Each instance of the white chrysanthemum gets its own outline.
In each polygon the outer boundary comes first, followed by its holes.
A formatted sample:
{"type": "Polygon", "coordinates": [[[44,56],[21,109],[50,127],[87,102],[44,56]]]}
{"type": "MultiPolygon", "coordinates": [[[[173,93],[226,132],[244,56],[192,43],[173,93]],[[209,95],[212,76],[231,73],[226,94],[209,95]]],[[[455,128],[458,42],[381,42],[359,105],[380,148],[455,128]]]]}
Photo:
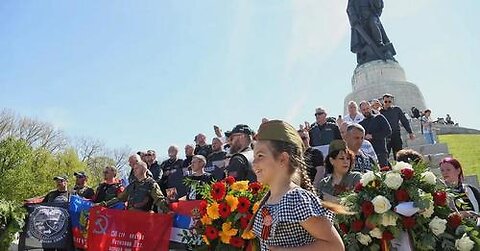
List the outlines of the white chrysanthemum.
{"type": "Polygon", "coordinates": [[[379,229],[379,228],[375,228],[369,232],[370,236],[372,236],[374,238],[378,239],[382,239],[382,234],[383,234],[382,230],[379,229]]]}
{"type": "Polygon", "coordinates": [[[422,173],[422,180],[429,184],[434,185],[436,184],[436,178],[435,174],[429,171],[422,173]]]}
{"type": "Polygon", "coordinates": [[[402,185],[403,181],[403,179],[399,173],[391,172],[390,172],[386,174],[385,181],[384,181],[388,188],[389,187],[391,189],[396,190],[402,185]]]}
{"type": "Polygon", "coordinates": [[[397,224],[398,217],[397,214],[393,213],[385,213],[387,214],[383,214],[381,220],[381,225],[386,226],[384,227],[391,226],[396,226],[397,224]]]}
{"type": "Polygon", "coordinates": [[[386,212],[391,209],[391,204],[389,200],[385,197],[381,195],[378,195],[371,201],[374,206],[374,211],[379,214],[382,214],[386,212]]]}
{"type": "Polygon", "coordinates": [[[396,172],[400,172],[401,170],[406,168],[409,169],[413,169],[411,164],[404,162],[397,162],[395,166],[391,169],[396,172]]]}
{"type": "Polygon", "coordinates": [[[367,171],[367,172],[363,174],[361,179],[360,182],[363,186],[367,186],[370,182],[374,181],[376,177],[374,173],[371,171],[367,171]]]}
{"type": "Polygon", "coordinates": [[[456,240],[455,243],[455,247],[460,251],[469,251],[473,249],[475,244],[468,236],[467,234],[464,234],[461,239],[456,240]]]}
{"type": "Polygon", "coordinates": [[[357,239],[362,245],[367,246],[372,242],[372,238],[368,235],[361,233],[357,233],[356,236],[357,239]]]}
{"type": "Polygon", "coordinates": [[[433,203],[430,203],[429,207],[425,209],[421,214],[420,212],[420,215],[426,218],[430,218],[433,215],[434,211],[434,207],[433,203]]]}
{"type": "Polygon", "coordinates": [[[437,236],[445,232],[446,228],[447,220],[439,218],[438,216],[435,216],[429,224],[429,226],[433,233],[437,236]]]}

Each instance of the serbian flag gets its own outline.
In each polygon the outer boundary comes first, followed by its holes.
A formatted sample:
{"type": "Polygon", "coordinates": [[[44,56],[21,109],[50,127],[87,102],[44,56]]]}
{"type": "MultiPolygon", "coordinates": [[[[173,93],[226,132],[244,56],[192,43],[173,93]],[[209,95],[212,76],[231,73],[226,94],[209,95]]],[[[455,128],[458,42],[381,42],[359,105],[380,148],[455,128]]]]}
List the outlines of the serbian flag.
{"type": "Polygon", "coordinates": [[[150,250],[167,251],[169,248],[169,239],[172,227],[172,216],[165,214],[158,214],[135,211],[125,211],[110,209],[102,207],[92,207],[90,210],[90,221],[88,229],[88,235],[87,242],[88,250],[94,251],[101,250],[136,251],[145,250],[150,250]]]}
{"type": "Polygon", "coordinates": [[[184,231],[188,230],[193,227],[195,217],[199,217],[199,211],[201,200],[193,200],[191,201],[181,201],[170,204],[170,208],[174,213],[173,226],[170,238],[170,241],[182,243],[182,235],[184,231]]]}
{"type": "Polygon", "coordinates": [[[87,249],[87,229],[88,223],[89,211],[92,206],[92,202],[81,197],[77,195],[72,195],[70,198],[69,211],[71,219],[72,229],[74,244],[75,248],[83,249],[87,249]]]}

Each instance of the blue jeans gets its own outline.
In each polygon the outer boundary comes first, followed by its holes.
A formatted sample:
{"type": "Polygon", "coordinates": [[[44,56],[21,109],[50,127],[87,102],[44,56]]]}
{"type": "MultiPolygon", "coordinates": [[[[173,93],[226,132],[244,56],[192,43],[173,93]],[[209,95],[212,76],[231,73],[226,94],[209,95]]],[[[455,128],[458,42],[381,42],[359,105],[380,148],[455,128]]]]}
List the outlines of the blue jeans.
{"type": "Polygon", "coordinates": [[[427,145],[428,144],[433,144],[437,143],[435,141],[435,137],[433,133],[434,132],[424,132],[423,135],[425,139],[427,145]]]}

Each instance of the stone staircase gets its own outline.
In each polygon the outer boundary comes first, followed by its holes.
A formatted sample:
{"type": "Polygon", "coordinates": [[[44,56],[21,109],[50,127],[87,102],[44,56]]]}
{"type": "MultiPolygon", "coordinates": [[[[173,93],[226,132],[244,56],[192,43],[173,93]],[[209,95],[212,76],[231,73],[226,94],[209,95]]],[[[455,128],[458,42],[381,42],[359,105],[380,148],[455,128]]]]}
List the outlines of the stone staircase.
{"type": "MultiPolygon", "coordinates": [[[[404,148],[415,150],[424,156],[425,160],[428,160],[429,166],[432,172],[433,172],[438,176],[436,177],[441,177],[441,173],[439,168],[439,164],[442,159],[446,157],[453,157],[449,152],[448,144],[443,143],[439,143],[437,135],[462,133],[463,134],[476,134],[480,132],[477,130],[458,127],[443,125],[439,125],[433,126],[436,132],[435,136],[436,144],[426,144],[425,140],[421,131],[421,127],[419,119],[412,119],[410,122],[413,131],[416,137],[413,141],[408,138],[408,133],[401,126],[402,134],[402,139],[404,143],[404,148]]],[[[479,186],[478,178],[475,174],[474,176],[465,177],[465,182],[469,184],[473,185],[477,187],[479,186]]]]}

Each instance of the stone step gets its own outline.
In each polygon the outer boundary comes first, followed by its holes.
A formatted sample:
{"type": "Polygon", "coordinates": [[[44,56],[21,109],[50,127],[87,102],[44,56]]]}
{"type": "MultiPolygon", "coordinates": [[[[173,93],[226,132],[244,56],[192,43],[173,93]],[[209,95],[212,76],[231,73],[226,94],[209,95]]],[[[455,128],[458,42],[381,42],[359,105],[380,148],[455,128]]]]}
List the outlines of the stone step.
{"type": "Polygon", "coordinates": [[[439,164],[441,160],[447,157],[452,157],[452,155],[448,153],[436,153],[438,154],[434,154],[426,155],[424,156],[427,161],[429,162],[429,166],[433,168],[439,168],[439,164]]]}
{"type": "Polygon", "coordinates": [[[465,177],[465,181],[463,181],[467,184],[469,184],[475,187],[479,188],[479,183],[477,175],[470,175],[472,176],[467,176],[465,177]]]}
{"type": "Polygon", "coordinates": [[[416,151],[423,155],[428,155],[442,153],[449,153],[448,147],[446,144],[442,143],[436,143],[438,144],[429,145],[409,146],[408,148],[416,151]]]}

